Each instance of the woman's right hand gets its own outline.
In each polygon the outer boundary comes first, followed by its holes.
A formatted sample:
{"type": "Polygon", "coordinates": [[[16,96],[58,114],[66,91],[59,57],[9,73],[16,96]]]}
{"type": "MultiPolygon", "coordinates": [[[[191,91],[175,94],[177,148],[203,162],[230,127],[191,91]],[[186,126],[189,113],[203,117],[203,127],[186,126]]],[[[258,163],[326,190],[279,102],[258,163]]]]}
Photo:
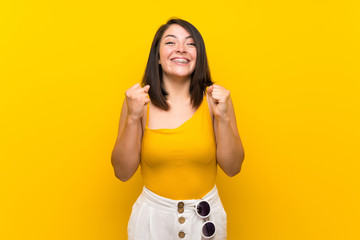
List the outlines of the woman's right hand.
{"type": "Polygon", "coordinates": [[[150,101],[148,94],[149,89],[151,85],[147,85],[142,88],[141,87],[139,83],[137,83],[126,91],[125,93],[128,112],[127,113],[128,117],[130,117],[135,120],[137,120],[141,118],[143,114],[143,111],[144,105],[148,104],[150,101]]]}

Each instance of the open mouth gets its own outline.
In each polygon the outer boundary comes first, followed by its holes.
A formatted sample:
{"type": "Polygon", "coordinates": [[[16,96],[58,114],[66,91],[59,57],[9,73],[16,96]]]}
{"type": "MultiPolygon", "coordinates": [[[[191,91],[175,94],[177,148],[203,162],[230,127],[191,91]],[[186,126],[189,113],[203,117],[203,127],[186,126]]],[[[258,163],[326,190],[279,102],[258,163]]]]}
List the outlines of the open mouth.
{"type": "Polygon", "coordinates": [[[190,62],[188,59],[184,58],[174,58],[170,60],[177,63],[179,63],[186,64],[190,62]]]}

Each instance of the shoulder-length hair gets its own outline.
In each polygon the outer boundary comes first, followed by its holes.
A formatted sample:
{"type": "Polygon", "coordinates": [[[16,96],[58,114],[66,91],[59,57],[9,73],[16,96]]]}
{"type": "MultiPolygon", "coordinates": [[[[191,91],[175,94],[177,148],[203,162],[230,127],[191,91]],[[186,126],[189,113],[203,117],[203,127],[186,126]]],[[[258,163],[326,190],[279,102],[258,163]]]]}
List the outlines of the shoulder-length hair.
{"type": "Polygon", "coordinates": [[[159,54],[160,42],[164,33],[171,24],[178,24],[189,32],[194,41],[197,53],[195,68],[191,76],[190,90],[191,103],[194,108],[198,108],[202,102],[206,87],[213,84],[210,73],[204,42],[200,32],[190,23],[184,20],[177,18],[173,18],[169,20],[158,29],[153,40],[145,72],[142,81],[142,86],[151,85],[148,93],[151,100],[154,105],[166,111],[170,109],[169,105],[166,101],[168,93],[165,90],[163,84],[163,77],[162,68],[159,63],[159,54]]]}

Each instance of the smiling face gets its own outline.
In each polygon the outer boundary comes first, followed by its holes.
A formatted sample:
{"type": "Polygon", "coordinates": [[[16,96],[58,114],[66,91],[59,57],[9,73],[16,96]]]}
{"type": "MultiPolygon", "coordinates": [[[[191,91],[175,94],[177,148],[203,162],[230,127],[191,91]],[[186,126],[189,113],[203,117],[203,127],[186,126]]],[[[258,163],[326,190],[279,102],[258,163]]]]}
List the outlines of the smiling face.
{"type": "Polygon", "coordinates": [[[189,79],[195,68],[196,60],[196,49],[195,44],[192,37],[186,29],[177,24],[171,24],[168,28],[164,33],[162,37],[160,42],[159,55],[159,64],[161,64],[162,69],[164,78],[185,79],[189,79]]]}

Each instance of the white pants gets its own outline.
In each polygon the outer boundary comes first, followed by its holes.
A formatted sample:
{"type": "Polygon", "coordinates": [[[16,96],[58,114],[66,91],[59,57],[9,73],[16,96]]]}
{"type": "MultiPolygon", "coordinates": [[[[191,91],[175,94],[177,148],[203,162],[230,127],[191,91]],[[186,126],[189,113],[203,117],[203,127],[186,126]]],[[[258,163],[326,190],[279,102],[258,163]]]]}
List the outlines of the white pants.
{"type": "MultiPolygon", "coordinates": [[[[205,220],[197,215],[194,207],[199,200],[174,200],[162,197],[154,193],[144,186],[143,190],[133,206],[127,229],[128,233],[128,240],[186,240],[203,240],[201,233],[202,226],[205,220]],[[181,213],[178,212],[178,202],[184,202],[184,211],[181,213]],[[183,217],[182,221],[178,220],[183,217]]],[[[216,231],[215,235],[211,240],[225,240],[227,236],[227,216],[220,199],[216,186],[201,199],[208,201],[211,207],[211,213],[208,220],[215,223],[216,231]]]]}

